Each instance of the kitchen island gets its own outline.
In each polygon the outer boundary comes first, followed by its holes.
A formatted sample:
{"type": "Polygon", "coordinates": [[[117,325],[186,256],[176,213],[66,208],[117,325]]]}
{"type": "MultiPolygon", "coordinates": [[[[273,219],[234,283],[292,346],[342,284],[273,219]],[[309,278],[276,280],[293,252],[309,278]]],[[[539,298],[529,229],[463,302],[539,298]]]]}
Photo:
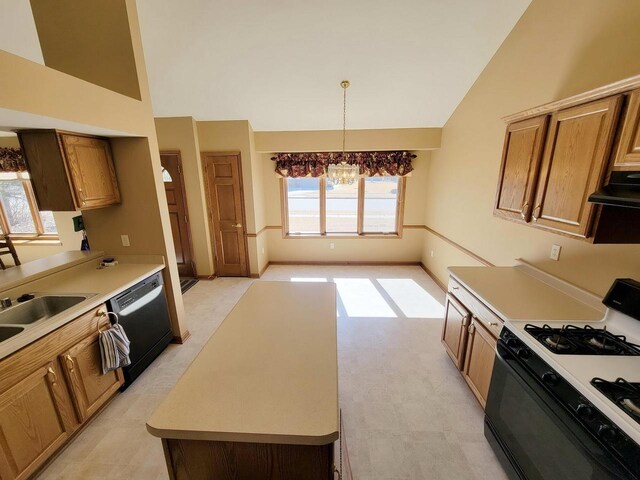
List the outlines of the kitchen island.
{"type": "Polygon", "coordinates": [[[177,480],[223,478],[248,479],[333,479],[334,443],[339,436],[336,310],[336,292],[334,283],[304,283],[256,281],[235,306],[147,423],[147,431],[162,440],[170,477],[177,480]]]}

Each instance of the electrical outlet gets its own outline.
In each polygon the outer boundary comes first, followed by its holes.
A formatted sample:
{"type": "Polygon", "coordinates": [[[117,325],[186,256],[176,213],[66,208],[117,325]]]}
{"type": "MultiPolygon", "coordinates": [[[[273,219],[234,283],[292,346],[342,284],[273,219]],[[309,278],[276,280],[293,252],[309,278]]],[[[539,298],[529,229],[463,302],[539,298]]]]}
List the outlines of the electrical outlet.
{"type": "Polygon", "coordinates": [[[550,254],[550,259],[555,260],[553,261],[558,261],[559,259],[560,254],[561,250],[562,247],[558,245],[553,245],[550,254]]]}
{"type": "Polygon", "coordinates": [[[121,235],[121,240],[122,246],[127,247],[131,246],[130,245],[129,235],[121,235]]]}
{"type": "Polygon", "coordinates": [[[432,249],[430,252],[430,256],[433,257],[434,257],[434,252],[432,249]]]}
{"type": "Polygon", "coordinates": [[[335,244],[334,242],[330,242],[329,247],[331,249],[335,249],[335,244]]]}

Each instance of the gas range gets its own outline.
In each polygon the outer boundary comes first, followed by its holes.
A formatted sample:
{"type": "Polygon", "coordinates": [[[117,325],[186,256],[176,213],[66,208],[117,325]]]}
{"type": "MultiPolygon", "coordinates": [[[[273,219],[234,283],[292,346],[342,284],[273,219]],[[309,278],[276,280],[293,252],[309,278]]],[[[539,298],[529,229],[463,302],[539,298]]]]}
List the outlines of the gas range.
{"type": "Polygon", "coordinates": [[[563,355],[630,355],[635,356],[640,355],[640,347],[628,341],[625,335],[615,335],[608,331],[606,325],[602,328],[586,325],[581,327],[569,324],[554,328],[545,323],[542,327],[527,323],[523,329],[554,354],[563,355]]]}
{"type": "Polygon", "coordinates": [[[509,473],[512,478],[621,479],[640,479],[640,365],[640,283],[625,279],[618,279],[602,302],[609,307],[602,321],[590,322],[506,321],[500,336],[486,411],[486,435],[496,452],[503,452],[510,460],[502,465],[511,465],[515,470],[509,473]],[[534,459],[550,458],[555,468],[567,463],[567,470],[560,476],[545,471],[534,459]],[[527,415],[521,414],[514,408],[516,404],[526,406],[527,415]]]}

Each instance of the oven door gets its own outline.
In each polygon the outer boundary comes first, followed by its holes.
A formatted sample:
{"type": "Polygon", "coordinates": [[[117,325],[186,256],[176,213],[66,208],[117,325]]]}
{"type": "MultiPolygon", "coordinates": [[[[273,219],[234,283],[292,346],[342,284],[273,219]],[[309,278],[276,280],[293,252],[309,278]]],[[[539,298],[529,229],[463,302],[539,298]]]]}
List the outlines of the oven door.
{"type": "Polygon", "coordinates": [[[492,379],[486,406],[486,423],[485,434],[511,478],[531,480],[628,480],[636,478],[614,458],[547,390],[499,341],[492,379]]]}

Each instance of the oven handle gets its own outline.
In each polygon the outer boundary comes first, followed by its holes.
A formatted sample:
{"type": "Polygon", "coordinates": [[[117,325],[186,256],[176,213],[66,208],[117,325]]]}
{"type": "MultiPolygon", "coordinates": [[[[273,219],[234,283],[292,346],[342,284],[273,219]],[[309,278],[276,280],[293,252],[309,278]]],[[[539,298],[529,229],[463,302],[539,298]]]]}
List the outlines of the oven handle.
{"type": "MultiPolygon", "coordinates": [[[[615,456],[616,454],[610,450],[608,446],[581,425],[574,412],[556,399],[546,385],[529,372],[525,366],[517,356],[512,354],[503,344],[502,340],[498,339],[496,350],[496,361],[494,365],[494,370],[501,368],[506,370],[506,374],[513,377],[536,403],[553,418],[557,419],[559,427],[571,433],[585,453],[595,462],[607,470],[619,472],[621,468],[626,469],[621,462],[616,459],[615,463],[605,463],[603,458],[592,455],[593,447],[607,451],[615,456]],[[537,392],[531,387],[532,383],[540,387],[537,392]],[[585,441],[579,439],[584,437],[585,441]]],[[[486,408],[486,414],[490,420],[492,416],[494,399],[490,387],[486,408]]],[[[629,479],[639,479],[639,477],[630,475],[629,479]]]]}

